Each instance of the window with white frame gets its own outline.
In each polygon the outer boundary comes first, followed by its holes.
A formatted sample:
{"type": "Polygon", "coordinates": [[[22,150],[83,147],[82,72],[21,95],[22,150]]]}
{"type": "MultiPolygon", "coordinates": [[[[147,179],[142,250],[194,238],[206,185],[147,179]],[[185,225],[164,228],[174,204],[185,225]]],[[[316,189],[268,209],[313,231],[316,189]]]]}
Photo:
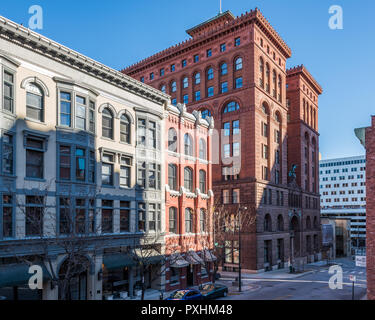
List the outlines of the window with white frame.
{"type": "Polygon", "coordinates": [[[26,90],[26,114],[27,118],[28,118],[42,122],[44,121],[44,94],[41,88],[37,85],[33,83],[31,83],[27,85],[26,90]]]}

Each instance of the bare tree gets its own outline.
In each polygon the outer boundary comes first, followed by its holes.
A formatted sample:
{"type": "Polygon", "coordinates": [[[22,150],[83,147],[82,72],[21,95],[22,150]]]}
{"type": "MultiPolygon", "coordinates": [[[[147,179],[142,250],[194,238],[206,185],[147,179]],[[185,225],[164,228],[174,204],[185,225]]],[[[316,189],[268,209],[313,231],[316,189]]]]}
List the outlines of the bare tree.
{"type": "MultiPolygon", "coordinates": [[[[96,191],[91,194],[75,194],[67,193],[59,197],[59,206],[51,201],[54,197],[48,197],[50,192],[50,183],[46,186],[38,189],[26,194],[24,200],[21,200],[19,196],[16,197],[16,204],[17,214],[22,214],[25,222],[25,234],[33,244],[30,254],[26,256],[20,254],[14,251],[14,256],[20,261],[29,265],[40,264],[48,269],[51,277],[52,285],[59,287],[59,299],[63,300],[67,300],[71,299],[69,287],[71,282],[75,277],[89,268],[89,260],[84,256],[91,252],[95,252],[102,247],[98,237],[100,235],[99,228],[100,224],[96,224],[97,212],[95,203],[96,197],[96,191]],[[60,271],[54,263],[52,251],[59,254],[64,255],[64,261],[60,271]],[[59,214],[55,211],[60,208],[59,214]]],[[[11,247],[7,250],[11,251],[15,249],[11,247]]]]}
{"type": "Polygon", "coordinates": [[[206,221],[210,236],[200,238],[201,246],[207,250],[203,250],[203,258],[204,259],[207,271],[210,262],[214,262],[213,282],[215,282],[217,273],[219,269],[226,261],[226,257],[235,257],[239,259],[240,250],[239,243],[235,247],[233,243],[238,241],[239,235],[253,232],[252,229],[256,222],[256,217],[255,208],[240,203],[236,204],[223,204],[221,199],[217,199],[214,206],[211,210],[211,214],[207,214],[206,221]]]}

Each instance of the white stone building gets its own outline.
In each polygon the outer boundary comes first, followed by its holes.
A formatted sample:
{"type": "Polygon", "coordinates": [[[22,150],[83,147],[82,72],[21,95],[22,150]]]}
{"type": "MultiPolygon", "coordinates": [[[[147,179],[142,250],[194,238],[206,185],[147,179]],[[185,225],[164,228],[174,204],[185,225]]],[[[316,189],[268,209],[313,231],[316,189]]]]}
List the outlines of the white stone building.
{"type": "Polygon", "coordinates": [[[62,247],[54,245],[48,246],[48,255],[53,264],[47,264],[43,289],[38,292],[31,292],[27,286],[28,276],[23,257],[45,255],[43,240],[73,233],[63,214],[73,208],[75,234],[84,235],[85,245],[79,254],[86,257],[88,267],[77,276],[69,287],[71,299],[102,299],[103,294],[124,290],[132,296],[135,283],[141,279],[136,264],[128,255],[134,245],[138,243],[144,232],[157,233],[164,229],[164,191],[164,151],[160,143],[164,140],[164,111],[171,98],[167,95],[7,19],[0,16],[0,81],[2,89],[0,93],[0,196],[0,296],[8,294],[14,298],[59,299],[59,287],[50,280],[54,273],[58,275],[66,268],[67,254],[62,247]],[[39,229],[31,222],[41,217],[42,222],[39,229]]]}
{"type": "Polygon", "coordinates": [[[328,218],[337,219],[342,218],[351,220],[350,227],[350,233],[352,248],[364,248],[366,244],[366,188],[365,184],[366,178],[365,173],[366,161],[365,156],[357,156],[353,157],[322,160],[320,162],[320,180],[321,202],[321,215],[328,218]]]}

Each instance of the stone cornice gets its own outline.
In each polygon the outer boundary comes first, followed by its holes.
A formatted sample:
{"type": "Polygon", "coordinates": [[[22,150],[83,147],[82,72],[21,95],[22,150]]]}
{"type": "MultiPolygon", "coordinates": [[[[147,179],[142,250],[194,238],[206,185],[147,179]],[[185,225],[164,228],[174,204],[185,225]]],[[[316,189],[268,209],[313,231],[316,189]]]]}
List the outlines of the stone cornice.
{"type": "Polygon", "coordinates": [[[300,65],[289,69],[286,71],[287,75],[287,78],[290,77],[300,74],[301,74],[306,81],[313,87],[317,94],[319,94],[319,95],[323,93],[323,89],[306,68],[304,65],[300,65]]]}
{"type": "Polygon", "coordinates": [[[170,96],[163,93],[122,73],[96,61],[56,42],[33,31],[4,17],[0,16],[0,38],[7,40],[61,63],[68,65],[73,68],[78,69],[104,81],[162,105],[170,100],[170,96]]]}
{"type": "Polygon", "coordinates": [[[286,44],[264,16],[261,13],[257,7],[255,9],[245,13],[235,19],[224,26],[220,26],[215,29],[200,36],[197,36],[191,39],[186,40],[178,44],[164,50],[123,69],[122,72],[123,72],[129,75],[133,75],[152,66],[197,48],[202,45],[215,40],[228,33],[248,25],[254,23],[259,27],[286,58],[290,58],[292,53],[290,48],[286,44]]]}

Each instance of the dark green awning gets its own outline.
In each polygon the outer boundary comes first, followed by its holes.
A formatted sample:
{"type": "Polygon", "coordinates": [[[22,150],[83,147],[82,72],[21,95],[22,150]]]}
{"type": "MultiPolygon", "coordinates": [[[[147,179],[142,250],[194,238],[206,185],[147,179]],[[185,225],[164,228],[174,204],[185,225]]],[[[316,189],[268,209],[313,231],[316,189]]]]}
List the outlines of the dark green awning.
{"type": "Polygon", "coordinates": [[[125,254],[117,253],[119,254],[115,254],[107,255],[103,256],[103,262],[106,269],[110,270],[122,268],[129,266],[135,266],[136,262],[133,257],[129,254],[125,254]]]}
{"type": "MultiPolygon", "coordinates": [[[[27,284],[30,278],[33,274],[28,273],[29,269],[29,265],[25,264],[11,264],[7,265],[0,265],[0,288],[3,287],[19,286],[27,284]]],[[[47,280],[52,278],[45,266],[42,266],[43,272],[43,280],[47,280]]]]}

